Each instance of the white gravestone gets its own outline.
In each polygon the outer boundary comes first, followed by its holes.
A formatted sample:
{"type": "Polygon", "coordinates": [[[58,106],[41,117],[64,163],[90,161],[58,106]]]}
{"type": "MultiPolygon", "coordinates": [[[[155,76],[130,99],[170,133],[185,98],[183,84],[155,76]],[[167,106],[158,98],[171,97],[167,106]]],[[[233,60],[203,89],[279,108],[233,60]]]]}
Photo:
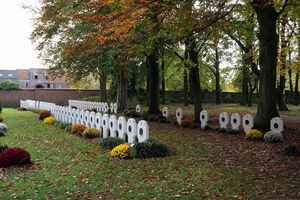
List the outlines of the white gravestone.
{"type": "Polygon", "coordinates": [[[223,113],[220,113],[219,117],[219,121],[221,128],[225,128],[226,130],[227,126],[228,122],[229,124],[229,118],[227,113],[225,112],[221,112],[223,113]]]}
{"type": "Polygon", "coordinates": [[[90,115],[90,111],[85,111],[84,114],[83,125],[87,127],[89,127],[89,122],[90,118],[89,120],[90,115]]]}
{"type": "Polygon", "coordinates": [[[203,109],[200,113],[201,128],[205,128],[206,124],[207,126],[208,116],[208,112],[204,110],[203,109]]]}
{"type": "Polygon", "coordinates": [[[74,119],[72,123],[75,122],[73,125],[76,124],[80,124],[80,110],[78,109],[76,109],[75,114],[75,121],[74,119]]]}
{"type": "Polygon", "coordinates": [[[117,103],[114,103],[113,106],[114,113],[117,114],[117,103]]]}
{"type": "Polygon", "coordinates": [[[102,122],[102,114],[101,113],[97,113],[95,117],[95,124],[96,128],[98,128],[101,132],[101,128],[103,131],[102,122]]]}
{"type": "Polygon", "coordinates": [[[241,125],[241,118],[239,114],[235,113],[231,115],[231,125],[233,130],[238,130],[240,125],[241,125]]]}
{"type": "Polygon", "coordinates": [[[149,127],[146,121],[144,120],[142,120],[138,122],[137,131],[137,135],[139,143],[140,142],[145,142],[148,138],[149,140],[149,127]]]}
{"type": "Polygon", "coordinates": [[[96,128],[95,121],[96,116],[95,112],[90,112],[89,120],[88,125],[90,127],[96,128]]]}
{"type": "Polygon", "coordinates": [[[118,122],[117,124],[117,119],[115,115],[111,115],[109,119],[109,125],[110,133],[110,137],[116,137],[117,135],[118,127],[117,129],[118,122]]]}
{"type": "Polygon", "coordinates": [[[137,126],[135,119],[131,118],[129,120],[128,118],[127,125],[127,131],[128,141],[129,143],[133,143],[136,136],[136,132],[137,126]]]}
{"type": "Polygon", "coordinates": [[[108,113],[109,109],[108,103],[105,103],[104,106],[104,112],[107,113],[108,113]]]}
{"type": "Polygon", "coordinates": [[[270,127],[271,131],[277,132],[281,133],[284,129],[284,123],[282,119],[278,117],[274,117],[276,118],[272,118],[270,123],[270,127]]]}
{"type": "Polygon", "coordinates": [[[72,125],[76,124],[76,110],[74,107],[71,112],[71,122],[69,122],[73,124],[72,125]]]}
{"type": "Polygon", "coordinates": [[[80,110],[79,115],[79,120],[80,124],[84,125],[84,113],[85,111],[84,110],[80,110]]]}
{"type": "Polygon", "coordinates": [[[125,140],[125,136],[127,128],[127,123],[125,117],[122,117],[122,116],[118,118],[118,137],[119,137],[125,140]]]}
{"type": "Polygon", "coordinates": [[[248,114],[246,115],[244,115],[242,119],[242,125],[244,128],[244,132],[246,133],[248,132],[253,128],[254,124],[254,120],[252,116],[248,114]]]}
{"type": "Polygon", "coordinates": [[[107,138],[109,135],[109,118],[108,114],[103,114],[102,119],[103,134],[103,138],[107,138]]]}
{"type": "Polygon", "coordinates": [[[162,113],[164,117],[168,118],[169,114],[169,111],[167,107],[164,107],[162,113]]]}
{"type": "Polygon", "coordinates": [[[104,112],[105,110],[105,106],[104,102],[101,102],[101,108],[100,112],[104,112]]]}
{"type": "Polygon", "coordinates": [[[113,103],[110,103],[110,113],[113,113],[114,109],[113,107],[113,103]]]}
{"type": "Polygon", "coordinates": [[[140,109],[140,105],[136,105],[136,112],[139,113],[140,113],[141,107],[140,109]]]}
{"type": "Polygon", "coordinates": [[[182,109],[180,108],[179,107],[176,111],[176,119],[179,125],[181,123],[183,115],[182,113],[182,109]]]}

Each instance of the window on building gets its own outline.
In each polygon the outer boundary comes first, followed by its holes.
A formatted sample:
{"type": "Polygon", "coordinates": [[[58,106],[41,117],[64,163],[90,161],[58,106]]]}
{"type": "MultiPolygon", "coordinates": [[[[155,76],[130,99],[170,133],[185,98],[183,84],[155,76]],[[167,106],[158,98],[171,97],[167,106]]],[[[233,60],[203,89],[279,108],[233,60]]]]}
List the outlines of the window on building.
{"type": "Polygon", "coordinates": [[[38,79],[38,75],[35,75],[34,78],[37,79],[38,79]]]}
{"type": "Polygon", "coordinates": [[[3,74],[0,74],[0,76],[3,76],[3,74]]]}
{"type": "Polygon", "coordinates": [[[29,86],[28,82],[27,84],[26,82],[26,88],[30,87],[29,86]]]}
{"type": "Polygon", "coordinates": [[[47,88],[50,88],[50,84],[47,84],[47,88]]]}
{"type": "Polygon", "coordinates": [[[14,76],[12,74],[8,74],[9,78],[10,77],[14,76]]]}

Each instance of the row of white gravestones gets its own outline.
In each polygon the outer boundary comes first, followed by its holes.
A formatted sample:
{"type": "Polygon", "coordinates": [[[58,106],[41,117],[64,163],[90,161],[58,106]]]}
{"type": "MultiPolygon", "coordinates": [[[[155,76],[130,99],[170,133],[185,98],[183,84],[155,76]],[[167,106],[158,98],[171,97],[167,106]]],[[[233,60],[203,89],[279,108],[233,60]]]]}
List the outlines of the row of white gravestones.
{"type": "Polygon", "coordinates": [[[90,110],[95,109],[99,112],[106,112],[117,113],[117,103],[111,103],[109,104],[105,102],[95,102],[85,101],[69,100],[69,106],[75,106],[79,109],[81,110],[85,110],[89,109],[90,110]]]}
{"type": "MultiPolygon", "coordinates": [[[[273,131],[278,132],[282,132],[284,129],[284,123],[282,119],[278,117],[274,117],[276,118],[272,118],[270,122],[270,130],[273,131]]],[[[246,133],[252,129],[254,125],[254,120],[252,116],[248,114],[242,117],[242,125],[244,129],[245,134],[246,133]]],[[[239,114],[235,113],[231,115],[230,119],[230,123],[232,127],[232,129],[237,130],[238,130],[241,125],[241,118],[239,114]]],[[[219,121],[221,128],[227,128],[227,126],[229,122],[229,117],[227,113],[225,112],[224,112],[219,115],[219,121]]]]}
{"type": "MultiPolygon", "coordinates": [[[[252,116],[248,114],[243,116],[241,120],[241,118],[239,114],[235,113],[231,115],[230,119],[230,123],[232,127],[232,129],[237,130],[238,130],[241,125],[241,121],[245,132],[246,133],[252,129],[254,125],[254,120],[252,116]]],[[[282,119],[278,117],[276,117],[270,120],[270,130],[273,131],[278,132],[282,132],[284,128],[284,124],[282,119]]],[[[222,112],[219,116],[219,121],[221,128],[226,128],[229,123],[229,117],[227,113],[226,112],[222,112]]],[[[203,128],[207,125],[208,119],[208,112],[204,110],[200,112],[201,129],[202,128],[203,128]]],[[[180,123],[182,119],[183,114],[181,108],[176,109],[176,119],[178,123],[180,123]]],[[[163,107],[163,116],[167,117],[169,116],[169,112],[167,107],[163,107]]]]}
{"type": "Polygon", "coordinates": [[[119,117],[118,120],[114,114],[110,116],[107,114],[96,113],[92,111],[87,111],[66,107],[59,106],[55,106],[52,112],[56,120],[63,122],[71,123],[72,125],[77,124],[81,124],[87,127],[93,127],[97,128],[103,132],[103,138],[109,137],[119,137],[125,139],[125,135],[127,134],[128,142],[134,142],[136,136],[139,142],[143,142],[149,139],[149,128],[147,123],[144,119],[136,123],[135,119],[131,118],[127,120],[123,117],[119,117]]]}
{"type": "Polygon", "coordinates": [[[42,110],[52,110],[55,105],[54,103],[45,102],[41,101],[29,100],[20,100],[20,107],[23,108],[32,108],[37,107],[42,110]]]}

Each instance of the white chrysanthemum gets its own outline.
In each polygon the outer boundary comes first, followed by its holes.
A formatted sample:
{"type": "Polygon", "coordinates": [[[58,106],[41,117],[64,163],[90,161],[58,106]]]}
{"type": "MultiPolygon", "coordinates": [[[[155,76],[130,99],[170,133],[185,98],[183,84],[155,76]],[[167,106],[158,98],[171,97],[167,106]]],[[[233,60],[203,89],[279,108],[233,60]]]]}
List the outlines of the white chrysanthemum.
{"type": "Polygon", "coordinates": [[[1,123],[0,124],[0,129],[4,131],[5,133],[8,129],[8,128],[5,124],[1,123]]]}
{"type": "Polygon", "coordinates": [[[268,131],[264,136],[264,140],[268,142],[281,142],[282,140],[282,134],[279,132],[272,131],[268,131]]]}

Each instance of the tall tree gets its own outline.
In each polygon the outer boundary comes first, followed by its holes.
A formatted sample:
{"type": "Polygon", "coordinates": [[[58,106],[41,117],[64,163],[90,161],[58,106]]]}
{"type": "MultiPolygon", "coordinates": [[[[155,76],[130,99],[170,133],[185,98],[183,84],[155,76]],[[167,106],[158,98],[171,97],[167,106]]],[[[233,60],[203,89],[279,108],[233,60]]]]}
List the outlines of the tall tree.
{"type": "Polygon", "coordinates": [[[276,101],[276,71],[277,61],[278,35],[276,31],[276,23],[279,16],[282,12],[287,4],[288,0],[285,1],[283,6],[281,10],[277,12],[274,6],[274,1],[268,0],[253,0],[251,4],[257,15],[259,26],[259,30],[258,37],[260,45],[259,52],[260,77],[258,102],[257,113],[255,119],[254,127],[260,130],[265,131],[270,130],[270,120],[274,117],[278,117],[279,115],[277,108],[276,101]]]}

